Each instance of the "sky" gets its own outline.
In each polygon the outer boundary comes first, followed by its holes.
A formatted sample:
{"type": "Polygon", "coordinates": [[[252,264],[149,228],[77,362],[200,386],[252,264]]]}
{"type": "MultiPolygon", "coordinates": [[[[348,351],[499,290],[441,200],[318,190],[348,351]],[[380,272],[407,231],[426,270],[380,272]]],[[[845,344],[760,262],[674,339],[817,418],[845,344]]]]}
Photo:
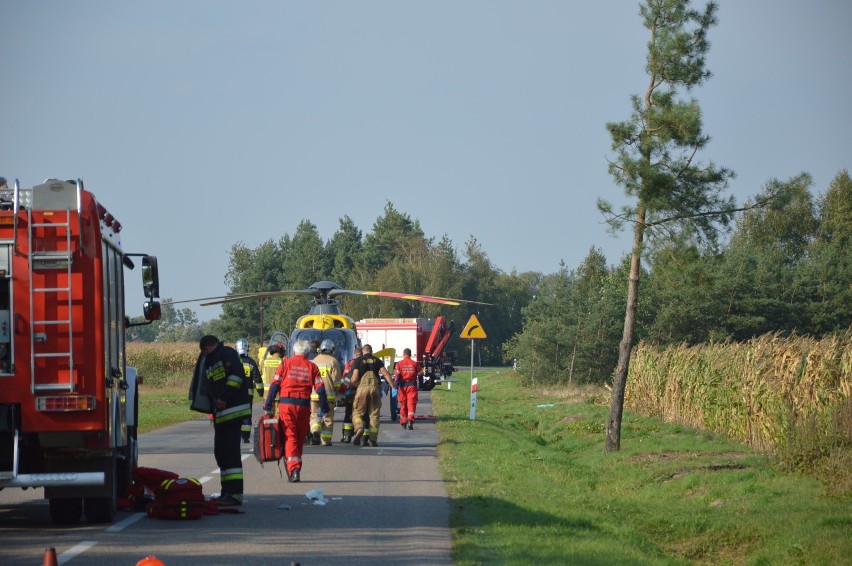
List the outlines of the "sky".
{"type": "MultiPolygon", "coordinates": [[[[331,238],[346,214],[367,234],[388,203],[419,222],[427,237],[449,237],[460,253],[473,236],[495,267],[503,271],[555,273],[561,263],[575,269],[595,246],[614,264],[630,249],[630,233],[611,235],[595,205],[598,197],[622,205],[624,193],[607,172],[607,158],[614,156],[605,124],[630,118],[630,96],[644,93],[647,32],[638,16],[638,1],[447,0],[419,1],[151,0],[0,0],[0,175],[29,187],[49,178],[80,179],[121,223],[125,251],[150,253],[159,257],[161,297],[179,300],[225,294],[230,249],[238,242],[251,248],[294,232],[303,219],[312,221],[325,241],[331,238]]],[[[728,190],[740,203],[757,194],[770,179],[786,180],[805,171],[813,176],[815,194],[822,194],[837,173],[852,166],[852,75],[850,71],[852,3],[847,0],[721,0],[706,64],[714,77],[687,95],[699,100],[710,145],[698,158],[735,171],[728,190]]],[[[127,293],[128,315],[141,315],[141,283],[131,275],[127,293]]],[[[219,316],[216,308],[191,306],[202,321],[219,316]]]]}

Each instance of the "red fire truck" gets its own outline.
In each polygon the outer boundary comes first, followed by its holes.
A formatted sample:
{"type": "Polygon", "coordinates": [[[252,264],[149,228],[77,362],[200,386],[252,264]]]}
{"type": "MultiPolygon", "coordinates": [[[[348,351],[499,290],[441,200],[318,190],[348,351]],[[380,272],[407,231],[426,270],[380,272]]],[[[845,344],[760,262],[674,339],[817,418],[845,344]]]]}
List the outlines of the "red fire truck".
{"type": "Polygon", "coordinates": [[[13,187],[0,189],[0,487],[43,488],[55,524],[76,524],[84,516],[89,523],[114,521],[117,498],[131,482],[131,473],[137,462],[137,425],[138,392],[136,371],[125,364],[125,329],[132,324],[125,315],[124,268],[134,268],[133,256],[141,258],[144,301],[144,325],[160,318],[159,287],[156,257],[124,252],[120,239],[121,223],[78,181],[49,180],[30,188],[13,187]]]}
{"type": "Polygon", "coordinates": [[[420,390],[431,391],[438,383],[458,381],[450,378],[455,370],[453,365],[456,359],[456,352],[445,349],[455,327],[452,321],[447,323],[442,315],[435,319],[419,318],[408,318],[392,319],[384,318],[364,319],[357,322],[357,334],[361,344],[370,344],[373,348],[374,352],[386,348],[394,348],[397,356],[401,357],[404,347],[412,350],[412,358],[421,363],[425,370],[425,375],[421,378],[419,386],[420,390]]]}

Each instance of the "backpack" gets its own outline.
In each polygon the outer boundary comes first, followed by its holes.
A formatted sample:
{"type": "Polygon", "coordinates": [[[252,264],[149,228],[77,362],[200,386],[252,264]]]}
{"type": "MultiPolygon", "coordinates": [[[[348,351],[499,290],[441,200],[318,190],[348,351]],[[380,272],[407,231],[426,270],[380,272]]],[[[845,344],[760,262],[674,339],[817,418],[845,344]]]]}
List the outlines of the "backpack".
{"type": "Polygon", "coordinates": [[[256,459],[262,464],[265,462],[280,461],[284,454],[285,436],[283,423],[276,417],[268,417],[263,415],[255,422],[253,436],[254,441],[253,448],[253,452],[256,459]]]}
{"type": "Polygon", "coordinates": [[[201,518],[205,512],[205,502],[202,485],[196,478],[178,478],[176,479],[166,479],[156,488],[154,501],[147,505],[147,513],[151,518],[186,520],[201,518]]]}

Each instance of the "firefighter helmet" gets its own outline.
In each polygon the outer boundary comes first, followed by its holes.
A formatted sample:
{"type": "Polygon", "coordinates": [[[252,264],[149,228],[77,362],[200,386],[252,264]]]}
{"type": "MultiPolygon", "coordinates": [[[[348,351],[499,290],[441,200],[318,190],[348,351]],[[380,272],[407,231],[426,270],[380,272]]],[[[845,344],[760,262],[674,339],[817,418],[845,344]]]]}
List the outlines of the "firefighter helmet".
{"type": "Polygon", "coordinates": [[[334,350],[335,346],[333,341],[329,339],[324,339],[321,344],[320,347],[320,351],[322,352],[326,352],[330,353],[334,350]]]}
{"type": "Polygon", "coordinates": [[[239,355],[243,356],[248,355],[249,347],[249,343],[245,338],[241,338],[236,341],[236,349],[239,355]]]}

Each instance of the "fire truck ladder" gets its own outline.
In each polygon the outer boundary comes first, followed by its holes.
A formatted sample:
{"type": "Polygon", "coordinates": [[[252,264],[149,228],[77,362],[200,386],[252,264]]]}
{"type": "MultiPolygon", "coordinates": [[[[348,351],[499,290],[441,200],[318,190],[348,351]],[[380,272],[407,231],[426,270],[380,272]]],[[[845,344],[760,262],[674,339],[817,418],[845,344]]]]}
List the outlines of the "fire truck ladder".
{"type": "Polygon", "coordinates": [[[73,342],[72,295],[71,291],[72,273],[71,222],[71,209],[59,210],[53,213],[58,216],[64,212],[65,216],[52,223],[33,222],[32,209],[28,209],[28,239],[32,248],[33,228],[53,228],[58,230],[64,228],[65,234],[64,238],[60,236],[51,242],[59,249],[39,251],[31,250],[29,256],[30,300],[30,318],[32,330],[32,337],[30,341],[31,355],[30,359],[31,369],[32,391],[74,391],[75,387],[73,375],[74,363],[72,346],[73,342]],[[68,382],[52,381],[40,381],[36,379],[36,360],[42,358],[65,358],[68,362],[68,382]],[[57,304],[63,300],[67,301],[67,319],[53,320],[34,320],[34,299],[39,293],[46,299],[52,296],[56,299],[57,304]],[[37,333],[36,326],[59,327],[66,327],[68,350],[56,352],[36,352],[36,343],[47,342],[47,332],[37,333]],[[36,287],[32,282],[34,273],[55,271],[62,268],[66,270],[67,287],[36,287]]]}

